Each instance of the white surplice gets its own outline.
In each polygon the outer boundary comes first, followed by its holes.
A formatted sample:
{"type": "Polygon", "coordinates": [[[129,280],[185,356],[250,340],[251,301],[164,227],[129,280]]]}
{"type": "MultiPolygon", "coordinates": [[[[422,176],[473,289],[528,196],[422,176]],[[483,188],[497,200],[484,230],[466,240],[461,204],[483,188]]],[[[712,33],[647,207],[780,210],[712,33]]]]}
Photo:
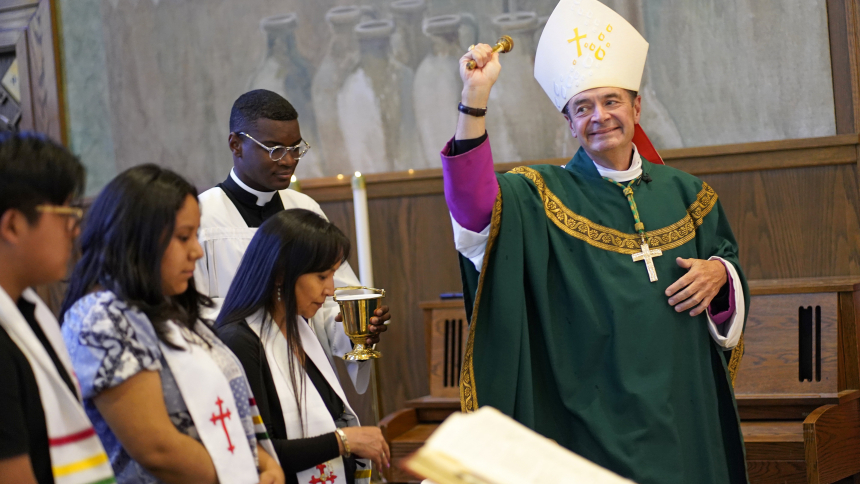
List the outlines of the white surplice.
{"type": "MultiPolygon", "coordinates": [[[[742,334],[745,311],[745,305],[742,286],[736,269],[733,264],[719,257],[713,256],[708,260],[718,260],[726,267],[727,275],[731,280],[734,293],[734,313],[722,324],[716,325],[707,310],[705,313],[709,322],[708,329],[713,339],[722,347],[727,349],[734,348],[738,343],[742,334]]],[[[459,253],[473,264],[477,271],[481,272],[490,229],[489,225],[479,232],[473,232],[461,226],[451,215],[455,243],[455,247],[459,253]]],[[[600,175],[620,183],[628,182],[642,175],[642,160],[634,144],[634,151],[630,166],[627,170],[619,171],[604,167],[593,162],[600,175]]]]}
{"type": "MultiPolygon", "coordinates": [[[[248,226],[238,210],[224,191],[219,187],[214,187],[200,194],[201,223],[198,237],[205,255],[197,262],[194,274],[195,285],[198,291],[214,299],[217,305],[214,311],[206,311],[203,317],[215,319],[245,252],[257,230],[248,226]]],[[[352,345],[341,324],[333,319],[340,312],[338,304],[328,297],[324,305],[310,321],[314,331],[332,365],[335,358],[340,358],[352,349],[352,345]]],[[[312,211],[327,219],[317,202],[308,196],[292,190],[287,189],[278,191],[285,209],[303,208],[312,211]]],[[[346,367],[357,392],[362,395],[367,389],[370,377],[371,365],[366,362],[347,362],[346,367]]],[[[354,286],[361,285],[348,263],[344,262],[334,276],[335,287],[354,286]]],[[[245,186],[231,173],[234,180],[246,191],[260,197],[268,194],[254,191],[245,186]]]]}

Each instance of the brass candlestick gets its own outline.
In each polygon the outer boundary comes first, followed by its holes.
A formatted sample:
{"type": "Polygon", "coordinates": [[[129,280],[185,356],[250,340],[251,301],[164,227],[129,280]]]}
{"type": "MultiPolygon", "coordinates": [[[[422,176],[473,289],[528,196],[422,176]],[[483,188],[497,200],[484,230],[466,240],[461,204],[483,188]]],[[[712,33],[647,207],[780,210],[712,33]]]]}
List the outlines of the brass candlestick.
{"type": "MultiPolygon", "coordinates": [[[[495,45],[492,50],[494,52],[506,53],[512,51],[514,44],[513,39],[507,35],[503,35],[498,41],[495,45]]],[[[473,70],[477,65],[474,60],[468,61],[466,66],[468,70],[473,70]]],[[[469,50],[470,50],[475,46],[471,46],[469,50]]]]}

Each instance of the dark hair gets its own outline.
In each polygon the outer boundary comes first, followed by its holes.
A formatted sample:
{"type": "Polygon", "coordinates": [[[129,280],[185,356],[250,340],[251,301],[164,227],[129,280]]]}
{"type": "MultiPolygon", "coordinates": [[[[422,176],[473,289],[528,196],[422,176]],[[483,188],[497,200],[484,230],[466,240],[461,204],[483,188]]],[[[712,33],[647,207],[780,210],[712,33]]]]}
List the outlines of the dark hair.
{"type": "Polygon", "coordinates": [[[44,203],[60,205],[81,195],[84,189],[85,179],[85,170],[79,159],[58,143],[39,133],[27,132],[18,133],[2,132],[0,136],[0,215],[11,209],[20,210],[32,224],[38,219],[37,205],[44,203]]]}
{"type": "Polygon", "coordinates": [[[198,293],[192,278],[185,293],[173,296],[165,296],[162,291],[161,274],[161,260],[171,240],[175,225],[177,212],[181,209],[188,196],[197,197],[197,189],[175,172],[152,164],[144,164],[125,170],[106,185],[87,213],[80,241],[82,254],[72,273],[69,288],[61,310],[61,318],[75,302],[98,286],[111,291],[128,304],[141,310],[150,320],[160,340],[174,347],[166,338],[165,321],[171,320],[192,330],[202,307],[212,307],[211,299],[198,293]]]}
{"type": "Polygon", "coordinates": [[[274,92],[263,89],[256,89],[241,95],[234,103],[231,110],[229,126],[231,132],[238,132],[247,130],[256,125],[256,121],[261,118],[279,121],[290,121],[298,119],[298,114],[294,107],[282,96],[274,92]]]}
{"type": "MultiPolygon", "coordinates": [[[[269,316],[275,308],[274,295],[278,286],[286,309],[285,332],[289,351],[302,361],[304,353],[297,325],[298,314],[294,288],[299,277],[305,274],[326,271],[349,257],[350,241],[337,227],[316,213],[305,209],[292,209],[279,212],[261,225],[249,244],[230,287],[215,325],[217,329],[241,322],[261,309],[265,309],[261,334],[265,334],[272,322],[269,316]]],[[[294,359],[289,358],[290,380],[300,415],[302,406],[300,395],[304,394],[303,378],[299,383],[295,379],[294,359]]],[[[300,374],[304,374],[303,363],[299,368],[300,374]]]]}
{"type": "MultiPolygon", "coordinates": [[[[568,99],[568,100],[565,104],[561,112],[561,113],[569,118],[570,118],[569,108],[570,104],[570,99],[568,99]]],[[[639,94],[638,92],[633,90],[625,89],[626,92],[631,96],[631,100],[633,101],[637,98],[639,94]]]]}

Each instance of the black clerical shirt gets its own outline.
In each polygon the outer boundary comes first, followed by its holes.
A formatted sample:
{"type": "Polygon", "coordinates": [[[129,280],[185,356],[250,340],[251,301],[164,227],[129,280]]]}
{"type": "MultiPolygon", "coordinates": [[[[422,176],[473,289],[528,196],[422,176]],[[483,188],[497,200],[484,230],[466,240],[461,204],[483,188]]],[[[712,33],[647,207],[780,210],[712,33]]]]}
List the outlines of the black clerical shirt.
{"type": "Polygon", "coordinates": [[[257,205],[257,196],[245,190],[233,180],[232,176],[228,176],[225,181],[217,185],[224,191],[227,196],[234,204],[247,225],[251,228],[259,227],[265,220],[285,209],[282,201],[278,193],[275,193],[271,200],[263,206],[257,205]]]}

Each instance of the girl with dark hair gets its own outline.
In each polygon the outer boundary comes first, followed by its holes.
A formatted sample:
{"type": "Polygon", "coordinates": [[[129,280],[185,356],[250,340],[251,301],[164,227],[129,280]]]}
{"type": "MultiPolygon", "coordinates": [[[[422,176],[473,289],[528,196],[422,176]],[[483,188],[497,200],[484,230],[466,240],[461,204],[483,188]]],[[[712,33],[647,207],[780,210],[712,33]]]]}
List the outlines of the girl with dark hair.
{"type": "Polygon", "coordinates": [[[85,409],[104,445],[119,483],[283,483],[284,477],[262,425],[257,425],[260,417],[240,363],[200,318],[200,309],[212,303],[194,289],[193,266],[203,253],[196,236],[200,220],[196,189],[179,175],[155,165],[143,165],[124,171],[106,186],[89,210],[81,238],[82,255],[73,272],[63,309],[63,335],[82,389],[85,409]]]}
{"type": "MultiPolygon", "coordinates": [[[[262,416],[287,476],[287,483],[326,482],[339,483],[370,482],[370,459],[378,466],[388,466],[389,449],[378,427],[361,427],[345,396],[332,364],[308,322],[334,292],[334,273],[349,255],[350,242],[338,228],[311,210],[293,209],[277,213],[262,224],[251,241],[228,292],[216,324],[216,332],[243,364],[258,402],[262,416]]],[[[387,306],[377,310],[371,322],[380,326],[389,318],[387,306]]]]}

